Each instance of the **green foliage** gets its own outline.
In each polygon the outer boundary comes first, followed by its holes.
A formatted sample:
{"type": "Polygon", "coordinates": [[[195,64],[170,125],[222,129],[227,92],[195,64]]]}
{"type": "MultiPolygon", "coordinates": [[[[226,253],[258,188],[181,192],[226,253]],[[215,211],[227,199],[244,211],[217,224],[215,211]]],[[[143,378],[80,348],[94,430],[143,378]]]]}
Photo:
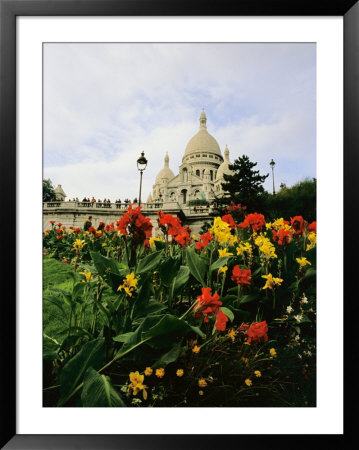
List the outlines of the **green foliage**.
{"type": "Polygon", "coordinates": [[[126,405],[119,394],[113,386],[109,377],[105,375],[101,375],[91,367],[89,367],[86,372],[84,378],[84,383],[81,396],[82,404],[85,407],[125,407],[126,405]]]}
{"type": "Polygon", "coordinates": [[[299,210],[302,216],[308,221],[311,222],[316,220],[316,179],[305,179],[288,188],[286,187],[281,188],[275,195],[268,195],[263,209],[268,220],[272,220],[281,217],[288,219],[297,215],[299,210]]]}
{"type": "Polygon", "coordinates": [[[222,187],[227,195],[223,198],[222,203],[227,204],[231,201],[237,204],[239,203],[242,205],[247,207],[247,213],[260,211],[265,195],[265,191],[263,187],[263,183],[270,174],[260,175],[259,171],[252,169],[258,164],[250,161],[248,156],[244,155],[234,160],[233,164],[229,165],[229,169],[235,172],[233,175],[224,174],[225,183],[222,183],[222,187]]]}
{"type": "Polygon", "coordinates": [[[56,200],[56,196],[54,190],[54,185],[53,187],[52,182],[50,179],[46,179],[44,180],[43,181],[43,200],[44,202],[56,200]]]}

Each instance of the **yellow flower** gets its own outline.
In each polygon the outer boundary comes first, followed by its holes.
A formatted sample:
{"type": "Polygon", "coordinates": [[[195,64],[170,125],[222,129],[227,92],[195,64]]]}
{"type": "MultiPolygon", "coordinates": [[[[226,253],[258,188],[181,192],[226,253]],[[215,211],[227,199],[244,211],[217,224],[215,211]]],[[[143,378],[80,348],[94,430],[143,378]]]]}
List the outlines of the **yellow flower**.
{"type": "Polygon", "coordinates": [[[242,357],[241,360],[247,365],[249,361],[249,359],[245,357],[242,357]]]}
{"type": "Polygon", "coordinates": [[[267,238],[266,238],[263,234],[259,235],[255,238],[255,243],[259,248],[260,251],[264,254],[267,259],[273,258],[277,258],[277,256],[275,252],[275,248],[268,238],[267,238]]]}
{"type": "Polygon", "coordinates": [[[311,265],[311,263],[305,258],[307,257],[303,257],[301,258],[296,258],[296,260],[300,266],[301,267],[303,267],[307,265],[311,265]]]}
{"type": "Polygon", "coordinates": [[[158,242],[165,242],[165,240],[159,236],[157,237],[152,237],[149,239],[149,243],[151,248],[156,248],[155,242],[157,241],[158,242]]]}
{"type": "Polygon", "coordinates": [[[248,378],[245,380],[245,384],[248,386],[251,386],[252,385],[252,381],[248,378]]]}
{"type": "Polygon", "coordinates": [[[103,244],[102,242],[102,247],[105,247],[107,245],[105,241],[103,244]]]}
{"type": "Polygon", "coordinates": [[[144,379],[144,375],[140,375],[138,371],[134,372],[130,372],[129,377],[131,382],[128,388],[129,393],[130,392],[132,391],[134,396],[135,396],[141,391],[143,391],[143,397],[146,401],[147,397],[147,392],[146,390],[147,386],[143,384],[144,379]]]}
{"type": "Polygon", "coordinates": [[[162,378],[165,374],[165,369],[163,368],[158,368],[155,373],[158,378],[162,378]]]}
{"type": "Polygon", "coordinates": [[[76,239],[73,245],[73,249],[79,249],[83,248],[86,244],[84,240],[76,239]]]}
{"type": "Polygon", "coordinates": [[[265,286],[261,289],[266,289],[268,288],[273,290],[273,288],[277,285],[281,285],[281,284],[283,281],[283,279],[273,277],[272,274],[267,274],[269,275],[262,275],[262,278],[265,278],[266,280],[265,286]]]}
{"type": "Polygon", "coordinates": [[[199,379],[198,382],[198,386],[203,388],[207,386],[207,383],[205,379],[199,379]]]}
{"type": "Polygon", "coordinates": [[[235,337],[237,333],[234,329],[230,329],[227,334],[227,336],[231,338],[232,342],[236,341],[235,340],[235,337]]]}
{"type": "Polygon", "coordinates": [[[234,254],[230,252],[228,252],[226,248],[223,249],[219,249],[218,251],[219,255],[219,259],[220,258],[228,256],[232,256],[234,254]]]}
{"type": "Polygon", "coordinates": [[[136,290],[138,281],[139,280],[135,278],[135,274],[134,273],[130,273],[132,274],[126,275],[126,279],[125,279],[123,284],[118,287],[118,291],[121,291],[123,288],[127,294],[127,295],[132,296],[133,291],[136,290]]]}
{"type": "Polygon", "coordinates": [[[220,244],[227,244],[231,245],[235,242],[237,242],[237,238],[236,236],[231,234],[231,229],[230,225],[226,222],[223,221],[220,217],[216,217],[214,220],[213,226],[212,227],[209,231],[215,238],[220,244]]]}
{"type": "Polygon", "coordinates": [[[228,267],[226,266],[222,266],[224,267],[220,267],[218,270],[218,274],[222,274],[221,273],[225,274],[228,269],[228,267]]]}
{"type": "Polygon", "coordinates": [[[254,371],[254,375],[257,377],[261,377],[261,372],[259,370],[255,370],[257,371],[254,371]]]}
{"type": "Polygon", "coordinates": [[[145,372],[144,370],[144,374],[147,376],[149,376],[153,373],[153,369],[150,367],[146,367],[145,372]]]}
{"type": "Polygon", "coordinates": [[[84,282],[88,282],[93,280],[93,277],[91,272],[89,271],[84,271],[86,272],[81,272],[79,273],[85,276],[85,280],[81,280],[84,282]]]}
{"type": "Polygon", "coordinates": [[[275,357],[277,354],[275,349],[273,348],[272,347],[269,351],[270,355],[273,357],[275,357]]]}
{"type": "Polygon", "coordinates": [[[307,244],[307,246],[306,251],[307,251],[315,247],[316,246],[317,238],[315,233],[314,232],[310,232],[307,237],[309,244],[307,244]]]}
{"type": "Polygon", "coordinates": [[[176,374],[178,377],[182,377],[184,373],[183,369],[178,369],[176,372],[176,374]]]}
{"type": "Polygon", "coordinates": [[[252,247],[250,243],[248,242],[243,243],[245,244],[241,244],[236,248],[237,252],[238,257],[239,256],[246,252],[249,254],[253,253],[252,252],[252,247]]]}
{"type": "Polygon", "coordinates": [[[196,240],[197,238],[198,237],[194,234],[192,234],[191,237],[192,240],[196,240]]]}
{"type": "Polygon", "coordinates": [[[196,345],[192,348],[192,352],[196,354],[198,354],[200,351],[200,347],[196,345]]]}
{"type": "Polygon", "coordinates": [[[204,391],[200,390],[199,389],[198,394],[202,396],[203,394],[204,396],[204,391]]]}

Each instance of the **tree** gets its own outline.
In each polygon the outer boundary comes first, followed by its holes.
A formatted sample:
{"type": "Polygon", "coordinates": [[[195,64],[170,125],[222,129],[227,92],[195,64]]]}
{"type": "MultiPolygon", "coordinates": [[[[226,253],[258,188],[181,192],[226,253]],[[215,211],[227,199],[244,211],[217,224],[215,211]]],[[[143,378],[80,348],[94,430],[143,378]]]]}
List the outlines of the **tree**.
{"type": "Polygon", "coordinates": [[[54,186],[52,185],[52,181],[49,179],[45,179],[47,180],[43,180],[43,201],[52,201],[56,199],[56,196],[54,190],[54,186]]]}
{"type": "Polygon", "coordinates": [[[261,175],[258,170],[252,170],[258,163],[251,162],[248,156],[244,155],[234,160],[234,163],[229,165],[229,169],[236,172],[232,175],[223,174],[225,182],[221,184],[225,194],[221,202],[223,204],[229,204],[231,200],[236,204],[240,204],[247,207],[246,213],[258,212],[262,207],[267,196],[268,195],[264,189],[263,184],[269,174],[261,175]]]}
{"type": "Polygon", "coordinates": [[[264,211],[266,214],[266,218],[273,220],[282,217],[287,220],[291,217],[298,215],[303,216],[307,221],[311,222],[316,220],[316,178],[311,179],[307,178],[299,182],[288,188],[284,185],[275,196],[268,196],[268,197],[264,211]]]}

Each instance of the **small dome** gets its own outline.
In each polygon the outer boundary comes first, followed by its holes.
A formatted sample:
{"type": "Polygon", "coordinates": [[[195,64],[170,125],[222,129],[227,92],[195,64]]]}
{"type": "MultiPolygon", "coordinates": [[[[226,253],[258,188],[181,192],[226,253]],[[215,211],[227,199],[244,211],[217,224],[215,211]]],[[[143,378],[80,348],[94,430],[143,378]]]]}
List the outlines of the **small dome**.
{"type": "Polygon", "coordinates": [[[188,143],[185,150],[184,158],[191,154],[199,152],[206,152],[218,155],[218,156],[222,157],[221,151],[219,146],[216,140],[213,136],[209,134],[207,130],[206,123],[207,119],[204,111],[202,111],[199,121],[200,121],[200,128],[197,134],[192,137],[188,143]]]}
{"type": "Polygon", "coordinates": [[[225,159],[223,163],[219,166],[216,177],[216,180],[223,179],[223,174],[229,175],[233,175],[235,172],[229,169],[229,166],[231,163],[229,159],[229,150],[226,144],[226,147],[224,151],[225,159]]]}
{"type": "Polygon", "coordinates": [[[156,177],[156,179],[155,183],[158,184],[164,179],[166,180],[170,180],[175,177],[174,173],[172,171],[169,167],[169,159],[168,154],[167,152],[164,161],[165,162],[164,166],[160,171],[156,177]]]}

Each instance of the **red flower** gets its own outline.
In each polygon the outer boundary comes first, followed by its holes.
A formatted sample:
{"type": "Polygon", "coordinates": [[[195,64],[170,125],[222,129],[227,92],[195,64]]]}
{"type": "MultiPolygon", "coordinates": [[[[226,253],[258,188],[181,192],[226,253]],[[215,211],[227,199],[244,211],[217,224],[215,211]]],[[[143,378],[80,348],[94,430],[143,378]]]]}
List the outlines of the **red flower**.
{"type": "Polygon", "coordinates": [[[250,326],[245,323],[241,323],[243,324],[239,327],[239,331],[243,331],[245,332],[249,327],[250,326]]]}
{"type": "Polygon", "coordinates": [[[177,243],[181,246],[187,246],[191,241],[191,239],[189,233],[185,228],[186,227],[181,227],[179,234],[174,238],[177,243]]]}
{"type": "Polygon", "coordinates": [[[62,229],[56,229],[56,233],[59,235],[61,235],[63,231],[62,229]]]}
{"type": "Polygon", "coordinates": [[[196,242],[195,247],[196,249],[201,251],[202,249],[206,247],[213,238],[213,237],[210,232],[206,232],[204,235],[200,235],[199,238],[200,240],[196,242]]]}
{"type": "Polygon", "coordinates": [[[267,337],[268,330],[268,326],[266,321],[261,321],[263,322],[253,322],[250,326],[245,333],[247,334],[248,338],[248,342],[250,343],[252,342],[257,343],[263,340],[264,341],[268,341],[268,335],[267,337]]]}
{"type": "Polygon", "coordinates": [[[110,232],[114,230],[114,223],[112,222],[111,224],[107,224],[105,227],[105,231],[106,231],[110,232]]]}
{"type": "Polygon", "coordinates": [[[250,285],[251,281],[251,270],[249,269],[243,269],[239,268],[239,264],[233,267],[231,279],[241,286],[248,285],[250,285]]]}
{"type": "Polygon", "coordinates": [[[304,230],[305,224],[305,222],[302,216],[296,216],[290,219],[292,224],[291,225],[297,235],[302,235],[304,230]]]}
{"type": "Polygon", "coordinates": [[[63,258],[61,262],[69,264],[71,262],[69,261],[68,260],[64,258],[64,260],[63,258]]]}
{"type": "Polygon", "coordinates": [[[309,232],[314,232],[314,233],[318,232],[316,230],[316,221],[313,221],[308,227],[309,232]]]}
{"type": "Polygon", "coordinates": [[[55,224],[55,221],[50,221],[50,224],[53,225],[55,224]]]}
{"type": "Polygon", "coordinates": [[[229,212],[227,213],[232,213],[236,212],[241,213],[245,210],[246,210],[246,206],[242,206],[241,204],[237,204],[237,206],[232,200],[229,205],[225,208],[222,210],[229,212]]]}
{"type": "Polygon", "coordinates": [[[209,320],[209,316],[215,316],[216,318],[215,326],[217,330],[222,331],[226,330],[226,323],[228,320],[227,316],[224,314],[220,307],[223,303],[219,300],[220,296],[216,293],[211,297],[211,288],[207,288],[202,288],[202,295],[197,297],[197,302],[194,308],[194,316],[199,319],[204,315],[204,321],[206,324],[209,320]]]}
{"type": "Polygon", "coordinates": [[[261,231],[262,229],[265,225],[266,224],[264,216],[262,214],[254,213],[252,214],[248,214],[245,218],[244,222],[238,226],[243,229],[244,228],[251,227],[251,229],[255,232],[261,231]]]}
{"type": "Polygon", "coordinates": [[[275,230],[271,231],[273,232],[273,241],[278,243],[278,245],[283,245],[288,243],[292,240],[293,236],[293,232],[290,230],[286,230],[283,228],[278,231],[278,232],[275,230]]]}
{"type": "Polygon", "coordinates": [[[63,226],[62,225],[62,223],[60,222],[56,225],[59,227],[63,226]]]}
{"type": "Polygon", "coordinates": [[[152,236],[152,230],[153,226],[149,218],[147,218],[141,214],[142,207],[140,206],[132,210],[132,205],[130,205],[127,211],[120,220],[116,222],[117,229],[121,234],[126,235],[130,234],[133,238],[134,247],[145,242],[144,241],[152,236]]]}
{"type": "Polygon", "coordinates": [[[88,232],[93,234],[94,236],[96,233],[96,228],[94,226],[90,226],[88,230],[88,232]]]}
{"type": "Polygon", "coordinates": [[[218,292],[211,296],[211,288],[209,287],[207,288],[202,288],[202,295],[197,297],[197,302],[194,308],[195,313],[194,314],[196,318],[201,318],[204,314],[204,322],[208,322],[208,316],[214,315],[218,313],[219,307],[222,303],[219,298],[218,292]]]}
{"type": "Polygon", "coordinates": [[[57,241],[58,239],[59,241],[63,239],[63,236],[62,235],[58,235],[57,237],[57,241]]]}
{"type": "Polygon", "coordinates": [[[80,234],[81,233],[81,229],[79,227],[75,227],[74,232],[76,234],[80,234]]]}
{"type": "Polygon", "coordinates": [[[159,217],[158,220],[159,225],[162,231],[166,234],[174,236],[178,235],[180,231],[181,226],[181,222],[179,218],[170,214],[165,214],[161,211],[157,213],[159,217]]]}
{"type": "Polygon", "coordinates": [[[231,214],[229,214],[222,216],[222,220],[230,225],[232,229],[235,229],[236,225],[233,218],[231,214]]]}
{"type": "Polygon", "coordinates": [[[221,309],[220,308],[216,316],[216,320],[215,325],[216,329],[220,331],[224,331],[226,328],[226,324],[228,320],[228,317],[223,313],[221,309]]]}

